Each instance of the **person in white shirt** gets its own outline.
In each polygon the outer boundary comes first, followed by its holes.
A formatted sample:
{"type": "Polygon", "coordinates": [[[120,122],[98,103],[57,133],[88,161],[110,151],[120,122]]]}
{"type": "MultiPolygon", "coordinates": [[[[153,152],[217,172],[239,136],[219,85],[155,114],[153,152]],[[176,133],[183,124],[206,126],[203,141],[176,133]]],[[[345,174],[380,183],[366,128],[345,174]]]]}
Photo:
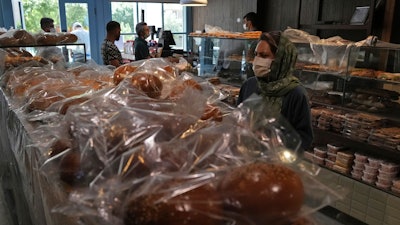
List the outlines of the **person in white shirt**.
{"type": "MultiPolygon", "coordinates": [[[[86,52],[86,59],[90,59],[90,38],[89,31],[85,30],[80,22],[76,22],[72,25],[72,29],[71,33],[76,35],[78,38],[77,42],[75,43],[81,43],[85,44],[86,52]]],[[[84,53],[83,49],[79,48],[76,49],[76,50],[72,52],[74,61],[83,62],[84,62],[84,53]]]]}

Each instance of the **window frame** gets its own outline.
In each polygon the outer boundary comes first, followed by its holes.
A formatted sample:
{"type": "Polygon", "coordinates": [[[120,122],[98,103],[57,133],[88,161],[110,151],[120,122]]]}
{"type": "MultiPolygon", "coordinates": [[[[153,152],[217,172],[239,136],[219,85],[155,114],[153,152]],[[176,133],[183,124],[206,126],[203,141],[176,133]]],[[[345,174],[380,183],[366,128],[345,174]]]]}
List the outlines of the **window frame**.
{"type": "MultiPolygon", "coordinates": [[[[192,24],[191,14],[191,8],[189,7],[182,6],[183,16],[182,20],[183,24],[183,31],[181,32],[173,32],[173,35],[181,35],[183,36],[183,40],[182,47],[185,52],[188,48],[189,44],[189,40],[188,36],[190,32],[189,31],[192,26],[189,25],[192,24]]],[[[139,3],[152,3],[161,4],[161,9],[162,15],[161,19],[162,29],[166,28],[165,27],[165,18],[164,16],[165,4],[179,4],[179,2],[175,3],[176,2],[163,2],[145,1],[147,2],[141,1],[122,1],[112,0],[111,3],[135,3],[135,8],[136,12],[133,14],[136,15],[136,21],[141,21],[141,10],[139,7],[139,3]]],[[[131,35],[133,36],[137,36],[137,32],[122,32],[121,30],[121,36],[131,35]]],[[[112,4],[111,6],[111,10],[112,12],[112,4]]],[[[111,18],[113,13],[111,12],[111,18]]]]}

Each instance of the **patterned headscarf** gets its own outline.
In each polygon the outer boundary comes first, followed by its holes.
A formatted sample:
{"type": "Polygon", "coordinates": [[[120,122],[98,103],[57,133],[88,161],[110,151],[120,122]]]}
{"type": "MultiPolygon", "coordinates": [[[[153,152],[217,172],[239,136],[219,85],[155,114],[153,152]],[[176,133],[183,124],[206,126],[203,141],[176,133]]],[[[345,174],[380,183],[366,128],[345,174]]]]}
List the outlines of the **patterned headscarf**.
{"type": "Polygon", "coordinates": [[[290,91],[299,85],[300,85],[300,82],[293,74],[294,67],[297,59],[297,50],[293,43],[291,42],[279,32],[280,37],[277,46],[270,33],[262,33],[269,41],[267,41],[270,45],[275,43],[275,46],[272,46],[271,49],[277,48],[275,55],[275,58],[271,66],[271,70],[267,78],[259,78],[258,81],[261,93],[265,100],[270,106],[272,110],[280,112],[282,105],[283,97],[290,91]]]}

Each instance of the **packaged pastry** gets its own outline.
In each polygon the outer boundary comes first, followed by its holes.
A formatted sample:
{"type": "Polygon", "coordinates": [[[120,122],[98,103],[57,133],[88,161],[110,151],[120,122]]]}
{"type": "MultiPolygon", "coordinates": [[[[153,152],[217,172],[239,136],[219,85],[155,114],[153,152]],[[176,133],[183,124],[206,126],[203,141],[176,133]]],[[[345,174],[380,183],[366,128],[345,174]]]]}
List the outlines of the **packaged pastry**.
{"type": "Polygon", "coordinates": [[[319,157],[324,158],[327,156],[327,149],[323,147],[314,147],[314,154],[319,157]]]}
{"type": "Polygon", "coordinates": [[[337,159],[349,160],[350,161],[354,160],[354,156],[353,152],[347,151],[339,151],[337,154],[337,159]]]}
{"type": "Polygon", "coordinates": [[[391,190],[395,193],[400,194],[400,188],[393,186],[392,185],[391,190]]]}
{"type": "Polygon", "coordinates": [[[313,155],[313,162],[320,165],[324,165],[325,160],[323,160],[325,159],[316,155],[313,155]]]}
{"type": "Polygon", "coordinates": [[[327,158],[332,161],[336,161],[337,155],[336,153],[327,152],[327,158]]]}
{"type": "Polygon", "coordinates": [[[369,166],[376,168],[380,168],[380,166],[383,161],[383,160],[372,157],[368,157],[368,162],[369,166]]]}
{"type": "Polygon", "coordinates": [[[389,185],[380,183],[379,182],[375,182],[375,184],[378,188],[385,189],[385,190],[390,188],[391,187],[390,183],[389,185]]]}
{"type": "Polygon", "coordinates": [[[313,154],[314,156],[313,152],[308,151],[304,151],[304,158],[309,159],[307,160],[313,161],[313,154]]]}
{"type": "Polygon", "coordinates": [[[363,173],[359,171],[354,171],[354,169],[351,173],[351,176],[356,179],[361,180],[361,178],[363,174],[363,173]]]}
{"type": "Polygon", "coordinates": [[[335,163],[335,165],[338,165],[345,168],[350,168],[353,163],[353,160],[351,160],[340,158],[337,157],[335,163]]]}
{"type": "Polygon", "coordinates": [[[349,174],[350,172],[350,168],[346,167],[343,167],[339,165],[335,164],[333,167],[333,170],[337,171],[344,174],[349,174]]]}
{"type": "Polygon", "coordinates": [[[400,165],[395,163],[387,162],[382,162],[380,165],[380,171],[387,173],[397,173],[399,170],[400,169],[400,165]]]}
{"type": "Polygon", "coordinates": [[[386,179],[392,179],[396,177],[398,173],[399,172],[385,172],[380,169],[378,169],[378,173],[381,178],[386,179]]]}
{"type": "Polygon", "coordinates": [[[365,164],[359,163],[356,164],[356,163],[352,165],[353,171],[358,171],[363,172],[365,168],[364,165],[365,164]]]}
{"type": "Polygon", "coordinates": [[[369,164],[365,164],[364,167],[365,167],[364,171],[368,173],[377,173],[379,168],[380,167],[372,166],[369,164]]]}
{"type": "Polygon", "coordinates": [[[372,179],[376,180],[378,175],[378,173],[370,172],[372,173],[364,171],[363,174],[363,176],[364,178],[372,180],[372,179]]]}
{"type": "Polygon", "coordinates": [[[382,177],[378,175],[377,178],[377,183],[379,183],[383,185],[386,185],[391,186],[392,184],[393,179],[392,178],[388,179],[386,178],[382,178],[382,177]]]}
{"type": "Polygon", "coordinates": [[[369,184],[374,184],[376,181],[376,177],[374,178],[368,178],[363,175],[361,178],[362,181],[369,184]]]}
{"type": "Polygon", "coordinates": [[[392,180],[392,184],[393,186],[394,187],[400,190],[400,179],[399,178],[395,178],[397,179],[392,180]]]}
{"type": "Polygon", "coordinates": [[[325,166],[328,168],[333,169],[334,164],[335,166],[335,161],[332,161],[326,158],[325,159],[325,166]]]}
{"type": "Polygon", "coordinates": [[[344,145],[339,143],[329,143],[327,144],[328,152],[333,153],[337,153],[338,151],[347,149],[348,148],[344,145]]]}
{"type": "Polygon", "coordinates": [[[354,160],[355,162],[366,163],[368,162],[368,156],[365,155],[361,153],[358,152],[354,153],[355,160],[354,158],[354,160]]]}

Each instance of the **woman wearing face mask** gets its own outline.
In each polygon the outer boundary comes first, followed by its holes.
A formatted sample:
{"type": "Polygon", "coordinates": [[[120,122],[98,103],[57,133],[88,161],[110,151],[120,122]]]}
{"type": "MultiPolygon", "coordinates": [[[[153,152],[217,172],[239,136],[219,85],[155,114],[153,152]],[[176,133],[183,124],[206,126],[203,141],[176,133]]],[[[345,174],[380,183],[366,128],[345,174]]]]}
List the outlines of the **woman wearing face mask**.
{"type": "Polygon", "coordinates": [[[278,31],[276,32],[266,32],[261,34],[255,52],[255,57],[253,63],[253,68],[255,76],[248,79],[244,82],[241,88],[237,104],[239,104],[248,98],[253,94],[257,94],[262,96],[264,100],[272,110],[279,112],[284,116],[299,134],[302,140],[302,149],[309,149],[313,140],[313,133],[312,129],[310,107],[309,102],[305,88],[301,85],[298,79],[292,75],[297,57],[297,49],[291,42],[278,31]]]}
{"type": "Polygon", "coordinates": [[[138,36],[135,40],[134,42],[135,60],[138,60],[147,59],[151,57],[149,51],[149,49],[148,44],[146,40],[149,36],[150,34],[150,30],[146,23],[145,22],[141,22],[136,25],[136,32],[138,36]]]}

